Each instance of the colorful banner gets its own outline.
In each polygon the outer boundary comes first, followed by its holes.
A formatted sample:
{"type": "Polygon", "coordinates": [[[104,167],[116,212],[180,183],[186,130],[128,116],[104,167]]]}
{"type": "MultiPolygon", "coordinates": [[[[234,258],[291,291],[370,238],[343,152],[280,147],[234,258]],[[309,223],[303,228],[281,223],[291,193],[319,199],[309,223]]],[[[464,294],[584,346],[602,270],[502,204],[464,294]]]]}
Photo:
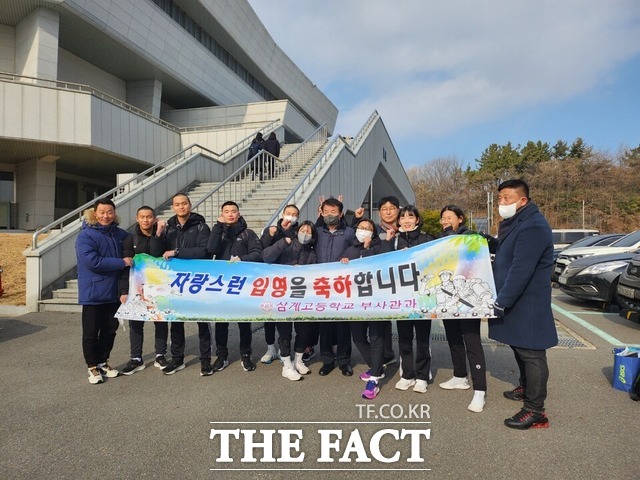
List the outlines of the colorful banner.
{"type": "Polygon", "coordinates": [[[131,269],[128,301],[120,307],[116,316],[125,319],[151,321],[247,321],[284,320],[291,321],[336,319],[349,320],[492,317],[495,288],[486,239],[478,235],[454,235],[408,249],[351,261],[347,264],[336,263],[296,266],[214,260],[190,260],[154,258],[148,255],[136,255],[131,269]]]}

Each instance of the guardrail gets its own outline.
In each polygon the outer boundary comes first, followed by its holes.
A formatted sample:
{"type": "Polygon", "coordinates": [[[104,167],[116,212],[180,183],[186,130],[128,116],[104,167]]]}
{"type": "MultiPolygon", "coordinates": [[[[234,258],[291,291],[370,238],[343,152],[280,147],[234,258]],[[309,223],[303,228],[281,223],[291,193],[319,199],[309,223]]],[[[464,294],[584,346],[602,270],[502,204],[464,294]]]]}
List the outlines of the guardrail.
{"type": "MultiPolygon", "coordinates": [[[[92,201],[86,203],[69,213],[33,233],[31,249],[36,250],[39,246],[38,237],[55,229],[61,232],[72,223],[77,226],[81,220],[84,210],[91,207],[98,198],[113,198],[117,204],[117,196],[131,192],[138,188],[142,188],[146,184],[155,180],[156,176],[186,159],[193,158],[196,152],[222,162],[229,158],[234,156],[247,147],[255,136],[254,132],[220,154],[196,144],[192,144],[158,164],[154,165],[132,178],[106,192],[92,201]]],[[[281,119],[276,119],[259,130],[265,135],[281,123],[281,119]]]]}
{"type": "Polygon", "coordinates": [[[323,154],[314,164],[305,175],[298,183],[291,192],[278,207],[266,223],[265,227],[276,224],[279,217],[285,206],[289,204],[299,205],[301,198],[305,196],[307,189],[313,182],[319,171],[323,169],[336,158],[338,150],[342,148],[347,148],[353,152],[357,150],[368,134],[372,125],[379,119],[378,111],[374,111],[353,140],[349,142],[342,136],[337,137],[328,145],[323,154]]]}
{"type": "Polygon", "coordinates": [[[199,209],[199,213],[203,214],[208,219],[210,214],[214,219],[222,204],[231,198],[238,199],[245,199],[252,192],[256,190],[257,186],[262,180],[267,178],[290,179],[297,177],[308,161],[310,155],[315,154],[326,141],[328,133],[327,127],[324,123],[317,129],[295,149],[283,158],[278,158],[265,151],[259,152],[232,173],[213,189],[205,194],[202,198],[193,204],[193,210],[199,209]]]}

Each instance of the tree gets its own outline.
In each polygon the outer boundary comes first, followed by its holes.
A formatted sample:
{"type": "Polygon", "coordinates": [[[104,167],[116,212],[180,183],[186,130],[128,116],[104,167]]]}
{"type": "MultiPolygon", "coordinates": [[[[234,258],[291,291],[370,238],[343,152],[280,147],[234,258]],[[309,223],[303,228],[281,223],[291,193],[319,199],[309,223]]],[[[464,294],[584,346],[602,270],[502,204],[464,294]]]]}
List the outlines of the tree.
{"type": "Polygon", "coordinates": [[[569,150],[568,144],[562,140],[558,140],[554,146],[552,150],[552,158],[559,160],[563,160],[567,157],[569,150]]]}
{"type": "Polygon", "coordinates": [[[581,158],[590,151],[589,147],[585,144],[582,138],[578,137],[573,143],[570,148],[568,156],[572,158],[581,158]]]}
{"type": "Polygon", "coordinates": [[[490,145],[482,154],[479,162],[479,170],[490,172],[496,179],[509,177],[509,172],[518,171],[522,168],[522,158],[518,149],[513,147],[510,141],[506,145],[502,146],[495,144],[490,145]]]}

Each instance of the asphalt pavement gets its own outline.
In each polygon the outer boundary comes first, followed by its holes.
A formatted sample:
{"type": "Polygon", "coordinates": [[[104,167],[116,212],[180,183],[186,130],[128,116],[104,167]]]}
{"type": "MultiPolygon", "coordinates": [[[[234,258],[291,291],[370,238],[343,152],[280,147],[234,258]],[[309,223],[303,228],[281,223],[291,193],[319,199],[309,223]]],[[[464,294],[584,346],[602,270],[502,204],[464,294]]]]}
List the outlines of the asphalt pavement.
{"type": "MultiPolygon", "coordinates": [[[[488,398],[484,413],[472,413],[466,409],[473,391],[445,391],[437,386],[452,375],[449,353],[440,322],[434,322],[432,346],[434,380],[426,394],[395,390],[398,365],[390,366],[378,397],[371,402],[359,396],[365,384],[356,377],[366,368],[354,347],[354,377],[343,377],[338,368],[325,378],[317,375],[321,364],[317,356],[309,363],[313,373],[297,383],[281,377],[281,364],[261,365],[254,372],[244,372],[239,364],[237,327],[230,325],[230,367],[209,377],[200,377],[196,325],[187,325],[187,368],[169,377],[153,367],[153,326],[145,328],[145,370],[90,386],[81,352],[80,314],[44,313],[17,315],[0,307],[0,479],[144,479],[148,478],[221,479],[316,479],[334,473],[342,479],[382,478],[591,479],[602,478],[637,479],[640,471],[640,402],[632,402],[627,394],[612,388],[613,342],[640,345],[640,326],[556,294],[554,305],[562,345],[547,351],[551,373],[547,409],[551,427],[520,432],[504,427],[503,420],[519,411],[520,404],[503,398],[502,391],[512,389],[517,381],[517,368],[510,348],[484,339],[488,376],[488,398]]],[[[122,368],[128,359],[128,331],[119,330],[112,356],[111,365],[122,368]]],[[[253,344],[256,363],[266,348],[261,325],[256,323],[253,344]]]]}

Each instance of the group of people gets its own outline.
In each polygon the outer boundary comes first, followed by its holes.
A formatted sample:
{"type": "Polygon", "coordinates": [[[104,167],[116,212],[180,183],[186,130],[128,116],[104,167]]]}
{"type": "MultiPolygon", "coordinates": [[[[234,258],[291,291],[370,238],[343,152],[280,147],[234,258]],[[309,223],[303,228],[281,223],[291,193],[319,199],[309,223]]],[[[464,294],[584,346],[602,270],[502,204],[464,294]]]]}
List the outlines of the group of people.
{"type": "Polygon", "coordinates": [[[260,181],[266,178],[274,178],[276,170],[275,158],[279,158],[281,147],[275,132],[271,132],[268,138],[265,140],[262,133],[258,132],[248,148],[248,161],[263,151],[271,155],[260,155],[254,164],[254,178],[257,171],[260,181]]]}
{"type": "MultiPolygon", "coordinates": [[[[135,254],[146,253],[156,257],[260,262],[289,265],[341,262],[397,250],[403,250],[435,239],[421,230],[422,217],[414,205],[401,207],[397,197],[387,196],[378,201],[379,223],[364,217],[364,208],[357,209],[354,222],[348,226],[340,199],[322,197],[317,221],[299,221],[299,208],[287,204],[277,224],[264,230],[260,237],[248,227],[235,201],[225,202],[215,223],[210,229],[203,216],[191,211],[189,196],[179,192],[172,199],[173,216],[165,222],[157,219],[153,208],[144,205],[137,210],[137,223],[132,234],[120,229],[112,200],[102,199],[85,212],[83,227],[76,244],[83,329],[83,350],[91,384],[102,383],[104,376],[130,375],[146,368],[142,355],[144,321],[130,321],[131,361],[119,372],[108,364],[118,325],[114,315],[120,304],[126,302],[129,289],[129,269],[135,254]]],[[[522,180],[510,180],[498,186],[499,212],[502,217],[497,238],[486,236],[495,258],[493,264],[497,295],[494,305],[494,318],[489,319],[489,336],[512,347],[520,371],[519,386],[503,394],[510,399],[523,402],[523,408],[504,422],[509,427],[523,429],[549,425],[544,410],[548,372],[545,350],[558,343],[550,303],[550,273],[553,250],[550,227],[529,196],[528,185],[522,180]]],[[[392,346],[392,321],[356,321],[334,320],[315,322],[265,322],[264,327],[267,350],[260,362],[283,361],[282,376],[295,382],[311,372],[305,362],[315,353],[314,348],[319,342],[320,376],[327,376],[337,367],[345,377],[354,375],[351,359],[353,341],[369,368],[358,377],[366,383],[361,397],[373,400],[379,393],[386,366],[397,361],[392,346]]],[[[453,377],[438,385],[445,390],[466,390],[473,387],[474,394],[467,409],[482,413],[486,402],[486,364],[480,336],[480,318],[443,320],[453,365],[453,377]],[[467,378],[467,360],[470,368],[471,385],[467,378]]],[[[394,388],[425,394],[431,377],[430,319],[397,320],[400,377],[394,388]]],[[[185,335],[183,322],[155,322],[155,366],[168,376],[184,369],[185,335]],[[166,359],[169,336],[171,360],[166,359]]],[[[227,368],[229,322],[197,322],[202,377],[227,368]],[[215,342],[216,358],[212,363],[212,336],[215,342]]],[[[440,210],[441,236],[471,234],[462,208],[450,204],[440,210]]],[[[252,356],[252,330],[250,322],[239,322],[241,367],[248,372],[256,369],[252,356]]]]}

